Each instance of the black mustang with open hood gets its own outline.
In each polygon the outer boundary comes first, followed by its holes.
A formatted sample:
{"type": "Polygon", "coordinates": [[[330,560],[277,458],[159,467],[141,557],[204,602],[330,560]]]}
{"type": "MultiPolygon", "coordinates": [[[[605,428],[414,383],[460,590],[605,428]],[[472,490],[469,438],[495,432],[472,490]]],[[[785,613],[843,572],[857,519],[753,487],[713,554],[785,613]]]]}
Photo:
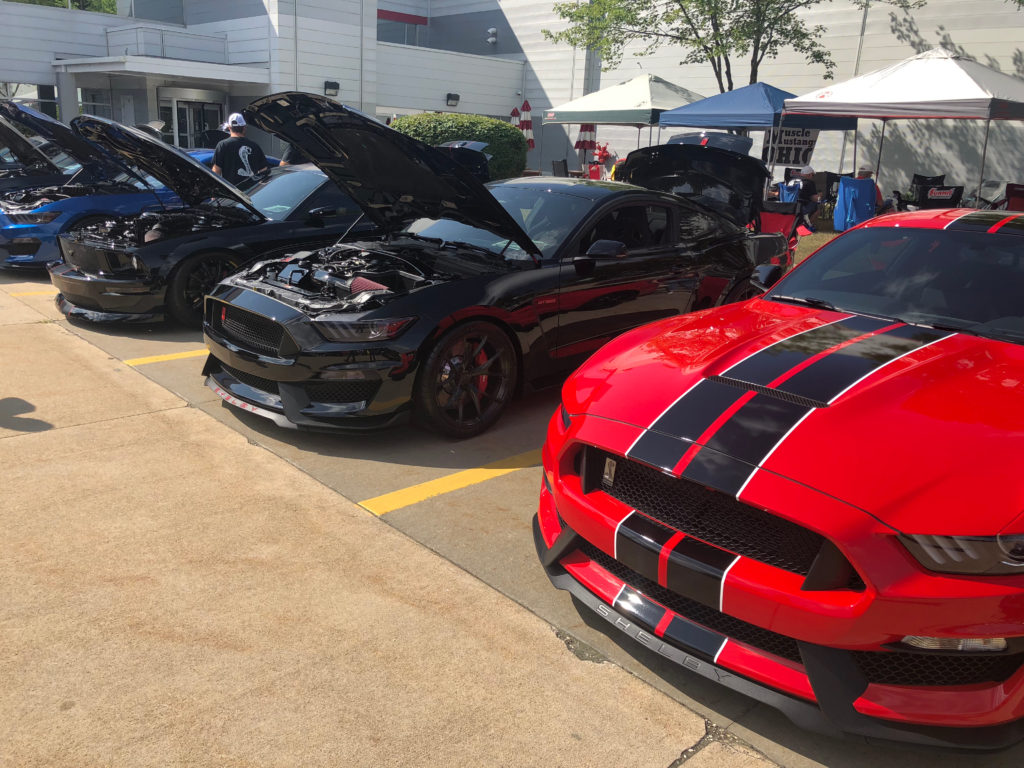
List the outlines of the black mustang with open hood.
{"type": "Polygon", "coordinates": [[[258,256],[332,244],[349,232],[361,212],[321,171],[305,164],[274,170],[244,194],[188,155],[139,130],[98,117],[80,116],[72,120],[73,131],[170,188],[182,203],[177,207],[112,218],[59,237],[63,262],[49,266],[52,281],[59,290],[57,305],[66,315],[93,321],[146,321],[162,319],[168,313],[180,322],[197,326],[201,320],[203,297],[220,279],[258,256]]]}
{"type": "Polygon", "coordinates": [[[258,262],[221,282],[206,300],[204,332],[211,355],[205,368],[208,385],[227,403],[290,428],[370,428],[388,424],[411,412],[431,428],[453,437],[469,437],[490,427],[519,388],[552,383],[613,336],[648,321],[742,296],[752,269],[785,247],[780,236],[755,236],[705,207],[672,195],[623,184],[566,179],[513,179],[484,186],[449,156],[328,99],[304,93],[284,93],[257,100],[245,111],[247,121],[292,143],[339,184],[382,231],[381,236],[258,262]]]}

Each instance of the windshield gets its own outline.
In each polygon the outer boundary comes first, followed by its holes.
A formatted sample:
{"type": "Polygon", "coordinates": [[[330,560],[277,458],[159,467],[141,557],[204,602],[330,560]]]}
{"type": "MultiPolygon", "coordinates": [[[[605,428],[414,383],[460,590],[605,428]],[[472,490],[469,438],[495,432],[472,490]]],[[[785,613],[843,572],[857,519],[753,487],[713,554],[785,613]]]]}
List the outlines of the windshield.
{"type": "MultiPolygon", "coordinates": [[[[490,192],[536,244],[545,258],[552,258],[559,247],[594,204],[590,200],[542,188],[528,189],[500,185],[488,188],[490,192]]],[[[488,231],[449,219],[419,219],[407,228],[408,232],[424,237],[436,238],[446,242],[461,242],[484,248],[513,261],[533,261],[532,257],[517,244],[488,231]]]]}
{"type": "Polygon", "coordinates": [[[832,304],[837,310],[888,317],[914,324],[932,325],[1020,343],[1024,340],[1024,242],[1019,236],[944,230],[878,227],[852,231],[826,245],[798,269],[771,289],[767,298],[782,301],[800,299],[820,305],[832,304]]]}
{"type": "Polygon", "coordinates": [[[256,184],[247,190],[249,196],[255,208],[270,219],[279,221],[285,219],[314,191],[324,182],[326,177],[318,171],[297,171],[273,170],[267,179],[256,184]]]}

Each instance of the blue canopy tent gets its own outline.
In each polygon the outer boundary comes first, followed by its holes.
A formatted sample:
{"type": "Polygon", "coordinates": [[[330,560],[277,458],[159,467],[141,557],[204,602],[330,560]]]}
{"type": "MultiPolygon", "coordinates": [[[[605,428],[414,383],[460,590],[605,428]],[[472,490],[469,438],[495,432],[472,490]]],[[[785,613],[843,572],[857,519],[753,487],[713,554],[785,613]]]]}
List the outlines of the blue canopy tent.
{"type": "Polygon", "coordinates": [[[716,128],[735,130],[767,130],[778,127],[818,130],[856,130],[858,119],[845,116],[840,117],[786,114],[783,121],[784,100],[795,98],[791,93],[761,82],[726,92],[661,113],[659,121],[660,128],[673,127],[716,128]]]}
{"type": "MultiPolygon", "coordinates": [[[[796,98],[793,94],[764,83],[755,83],[738,89],[713,96],[661,113],[659,120],[660,127],[695,127],[733,129],[768,129],[782,125],[782,114],[785,100],[796,98]]],[[[851,130],[857,127],[857,118],[788,114],[785,120],[785,127],[824,130],[851,130]]]]}

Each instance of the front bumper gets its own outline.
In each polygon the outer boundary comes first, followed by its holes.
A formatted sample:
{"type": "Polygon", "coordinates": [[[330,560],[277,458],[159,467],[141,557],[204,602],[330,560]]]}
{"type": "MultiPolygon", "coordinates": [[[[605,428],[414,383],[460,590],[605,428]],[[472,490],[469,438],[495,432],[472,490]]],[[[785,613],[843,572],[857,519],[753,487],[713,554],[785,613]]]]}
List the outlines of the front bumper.
{"type": "Polygon", "coordinates": [[[90,275],[66,263],[60,262],[48,265],[51,282],[59,291],[56,301],[57,309],[70,318],[76,318],[94,322],[155,322],[165,319],[165,286],[150,279],[131,278],[127,279],[117,279],[90,275]]]}
{"type": "MultiPolygon", "coordinates": [[[[589,453],[579,462],[580,447],[598,445],[603,452],[622,455],[640,430],[594,417],[554,415],[549,426],[537,523],[538,550],[557,587],[590,594],[589,606],[647,646],[692,669],[706,667],[725,684],[739,676],[746,684],[738,688],[782,710],[799,724],[819,730],[924,744],[980,749],[1003,749],[1024,736],[1024,670],[1019,637],[1006,654],[941,654],[912,651],[896,645],[902,635],[959,636],[1020,636],[1015,602],[1021,590],[924,573],[875,521],[845,505],[778,477],[751,509],[765,525],[745,528],[757,546],[773,537],[772,498],[813,537],[814,521],[826,520],[839,537],[832,550],[850,556],[864,577],[825,588],[808,586],[810,579],[757,555],[738,555],[751,545],[736,538],[727,548],[713,537],[696,537],[685,525],[665,526],[643,513],[645,501],[631,508],[616,498],[619,478],[639,477],[620,460],[609,489],[580,481],[588,472],[589,453]]],[[[733,514],[726,505],[712,515],[733,514]]]]}
{"type": "Polygon", "coordinates": [[[10,237],[0,236],[0,268],[13,269],[27,269],[36,270],[45,268],[48,263],[60,258],[60,252],[52,236],[41,237],[35,233],[10,237]]]}

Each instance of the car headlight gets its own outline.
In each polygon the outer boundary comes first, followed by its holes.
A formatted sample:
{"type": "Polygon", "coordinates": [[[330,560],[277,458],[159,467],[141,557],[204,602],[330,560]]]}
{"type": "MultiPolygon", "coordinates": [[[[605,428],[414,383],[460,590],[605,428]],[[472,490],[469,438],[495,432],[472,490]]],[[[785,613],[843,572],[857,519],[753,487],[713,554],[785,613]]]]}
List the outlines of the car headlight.
{"type": "Polygon", "coordinates": [[[12,223],[19,224],[39,224],[48,223],[54,220],[60,215],[60,211],[43,211],[45,212],[21,213],[10,213],[6,215],[12,223]]]}
{"type": "Polygon", "coordinates": [[[900,540],[908,550],[924,567],[936,572],[982,575],[1024,575],[1024,534],[1001,534],[993,537],[921,535],[900,535],[900,540]]]}
{"type": "Polygon", "coordinates": [[[331,341],[346,342],[361,342],[390,340],[396,338],[408,328],[415,321],[415,317],[393,319],[395,318],[352,321],[330,320],[314,320],[312,324],[324,338],[331,341]]]}

